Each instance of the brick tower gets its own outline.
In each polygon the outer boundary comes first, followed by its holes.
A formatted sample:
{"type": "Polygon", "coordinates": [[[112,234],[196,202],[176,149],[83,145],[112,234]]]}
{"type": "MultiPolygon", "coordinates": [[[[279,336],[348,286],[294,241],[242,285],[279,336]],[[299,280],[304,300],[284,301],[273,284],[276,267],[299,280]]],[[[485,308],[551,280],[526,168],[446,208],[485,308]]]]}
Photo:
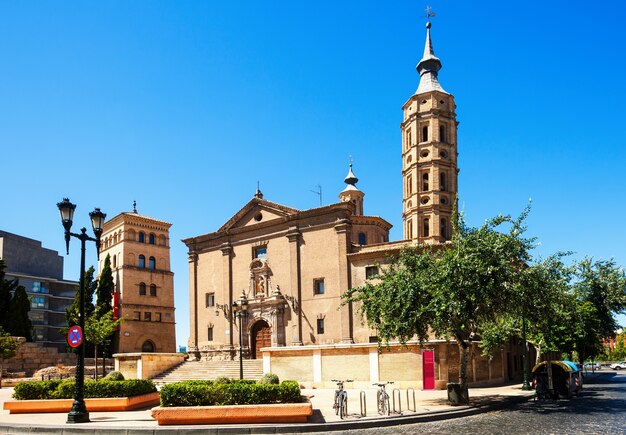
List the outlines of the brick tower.
{"type": "Polygon", "coordinates": [[[450,239],[451,229],[451,217],[457,193],[457,126],[454,97],[443,89],[438,81],[438,72],[442,67],[441,62],[434,54],[430,34],[431,23],[428,21],[424,54],[416,68],[421,77],[417,90],[403,106],[404,120],[401,125],[402,137],[402,154],[404,239],[431,244],[443,242],[450,239]]]}
{"type": "Polygon", "coordinates": [[[114,307],[118,316],[124,318],[119,328],[117,351],[121,353],[136,352],[151,352],[170,353],[176,351],[173,273],[170,269],[169,223],[150,217],[139,214],[134,207],[133,212],[124,212],[105,222],[100,253],[99,272],[101,272],[106,255],[110,255],[115,290],[114,307]]]}

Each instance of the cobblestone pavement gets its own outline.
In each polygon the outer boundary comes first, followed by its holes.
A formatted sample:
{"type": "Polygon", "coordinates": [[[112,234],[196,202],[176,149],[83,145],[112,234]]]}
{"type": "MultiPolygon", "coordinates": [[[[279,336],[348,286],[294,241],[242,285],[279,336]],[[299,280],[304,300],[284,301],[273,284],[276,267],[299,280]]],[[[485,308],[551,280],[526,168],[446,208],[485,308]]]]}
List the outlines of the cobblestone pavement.
{"type": "Polygon", "coordinates": [[[576,397],[569,401],[563,400],[556,402],[537,402],[531,401],[500,411],[452,420],[414,424],[384,428],[356,430],[342,433],[363,435],[412,434],[420,433],[431,434],[591,434],[626,434],[626,374],[605,373],[596,379],[586,384],[580,397],[576,397]]]}

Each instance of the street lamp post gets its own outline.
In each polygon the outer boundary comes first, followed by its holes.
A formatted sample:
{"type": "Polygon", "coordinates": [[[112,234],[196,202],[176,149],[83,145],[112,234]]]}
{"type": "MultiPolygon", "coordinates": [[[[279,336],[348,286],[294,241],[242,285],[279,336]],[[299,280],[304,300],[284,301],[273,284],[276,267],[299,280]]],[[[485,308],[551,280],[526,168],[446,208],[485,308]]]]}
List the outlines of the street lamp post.
{"type": "Polygon", "coordinates": [[[244,291],[242,291],[242,294],[238,304],[237,302],[233,302],[233,310],[237,314],[235,314],[239,321],[239,351],[240,373],[240,379],[243,380],[243,358],[242,354],[243,344],[243,319],[247,317],[248,301],[244,291]]]}
{"type": "Polygon", "coordinates": [[[529,375],[528,356],[528,344],[526,338],[526,321],[525,316],[523,314],[522,319],[523,349],[522,348],[523,361],[523,380],[522,391],[528,391],[532,389],[529,382],[530,374],[529,375]]]}
{"type": "Polygon", "coordinates": [[[84,303],[85,247],[86,241],[95,241],[98,254],[100,246],[100,239],[106,214],[102,213],[99,208],[89,213],[94,233],[96,238],[89,237],[86,233],[86,228],[82,227],[79,234],[70,232],[73,221],[73,217],[76,205],[70,202],[68,198],[64,198],[63,201],[57,204],[60,212],[63,226],[65,230],[66,251],[69,256],[69,244],[71,237],[77,237],[81,242],[81,258],[79,292],[79,325],[83,335],[83,339],[77,349],[77,362],[75,382],[74,402],[68,416],[67,423],[80,423],[89,422],[89,414],[86,408],[84,400],[84,333],[85,323],[84,303]]]}

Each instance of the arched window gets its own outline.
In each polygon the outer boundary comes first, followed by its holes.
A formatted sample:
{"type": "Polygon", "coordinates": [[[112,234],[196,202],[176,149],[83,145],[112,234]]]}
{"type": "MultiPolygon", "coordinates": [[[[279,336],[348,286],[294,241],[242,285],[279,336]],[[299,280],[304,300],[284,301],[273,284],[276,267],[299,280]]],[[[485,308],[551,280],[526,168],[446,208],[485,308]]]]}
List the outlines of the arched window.
{"type": "Polygon", "coordinates": [[[407,183],[406,186],[407,195],[411,195],[413,193],[412,176],[408,174],[406,182],[407,183]]]}
{"type": "Polygon", "coordinates": [[[427,218],[426,217],[423,221],[423,237],[429,237],[430,228],[429,227],[429,219],[427,218]]]}
{"type": "Polygon", "coordinates": [[[440,142],[445,143],[447,142],[446,133],[446,129],[445,125],[440,125],[439,130],[439,138],[440,142]]]}
{"type": "Polygon", "coordinates": [[[358,236],[358,244],[361,245],[366,245],[367,243],[367,238],[365,233],[359,233],[358,236]]]}
{"type": "Polygon", "coordinates": [[[117,255],[113,255],[112,260],[112,267],[115,268],[117,267],[117,260],[116,262],[117,255]]]}
{"type": "Polygon", "coordinates": [[[440,229],[441,237],[442,237],[446,240],[448,239],[447,224],[447,223],[446,219],[441,219],[440,222],[440,229]]]}
{"type": "Polygon", "coordinates": [[[155,243],[155,235],[154,233],[150,233],[149,236],[149,244],[150,244],[154,245],[155,243]]]}
{"type": "Polygon", "coordinates": [[[138,267],[142,269],[146,268],[145,267],[145,256],[143,255],[139,255],[138,267]]]}
{"type": "Polygon", "coordinates": [[[407,222],[407,239],[412,239],[413,237],[413,230],[412,219],[409,219],[407,222]]]}
{"type": "Polygon", "coordinates": [[[423,126],[422,131],[422,142],[427,142],[428,140],[428,126],[423,126]]]}
{"type": "Polygon", "coordinates": [[[446,181],[446,175],[443,171],[441,174],[440,172],[440,189],[441,191],[445,191],[447,190],[446,181]]]}
{"type": "Polygon", "coordinates": [[[142,243],[146,242],[145,241],[145,233],[143,232],[139,232],[138,235],[138,241],[142,243]]]}
{"type": "Polygon", "coordinates": [[[156,296],[156,293],[157,289],[156,285],[152,284],[150,286],[150,296],[156,296]]]}
{"type": "Polygon", "coordinates": [[[116,244],[118,240],[118,235],[116,234],[114,234],[114,239],[113,237],[114,243],[115,244],[116,244]]]}
{"type": "Polygon", "coordinates": [[[149,340],[146,340],[142,345],[142,352],[146,353],[150,353],[155,352],[155,346],[153,342],[149,340]]]}
{"type": "Polygon", "coordinates": [[[429,189],[429,174],[427,173],[423,173],[422,176],[422,191],[428,191],[429,189]]]}
{"type": "Polygon", "coordinates": [[[408,129],[406,133],[406,146],[408,149],[411,145],[412,139],[412,134],[410,129],[408,129]]]}
{"type": "Polygon", "coordinates": [[[154,257],[150,257],[149,260],[149,269],[151,270],[155,270],[156,266],[156,261],[154,257]]]}
{"type": "Polygon", "coordinates": [[[142,282],[139,285],[139,295],[143,296],[146,295],[146,284],[142,282]]]}

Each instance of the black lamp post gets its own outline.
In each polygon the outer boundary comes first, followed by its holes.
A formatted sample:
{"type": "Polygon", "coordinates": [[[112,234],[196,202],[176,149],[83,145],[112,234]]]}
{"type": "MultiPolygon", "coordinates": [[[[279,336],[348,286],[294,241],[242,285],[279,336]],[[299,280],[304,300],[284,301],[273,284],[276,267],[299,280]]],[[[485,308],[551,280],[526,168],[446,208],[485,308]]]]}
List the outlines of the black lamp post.
{"type": "Polygon", "coordinates": [[[239,320],[239,351],[240,373],[240,379],[243,379],[243,359],[242,355],[243,337],[243,319],[247,317],[248,301],[244,291],[243,291],[238,305],[237,302],[233,302],[233,310],[236,316],[239,320]]]}
{"type": "Polygon", "coordinates": [[[528,344],[526,338],[526,323],[525,314],[522,317],[522,323],[523,345],[522,351],[523,359],[523,380],[522,391],[528,391],[532,389],[529,382],[530,378],[528,360],[528,344]]]}
{"type": "Polygon", "coordinates": [[[86,233],[86,228],[81,228],[81,233],[77,234],[70,231],[73,221],[73,217],[76,205],[70,202],[68,198],[64,198],[63,201],[57,204],[60,212],[63,226],[65,230],[66,251],[69,256],[69,243],[72,236],[78,238],[81,242],[81,258],[79,290],[79,325],[83,334],[83,339],[77,350],[77,363],[75,383],[74,401],[71,410],[68,415],[67,423],[80,423],[89,422],[89,415],[84,402],[84,331],[85,325],[84,300],[85,248],[85,244],[87,240],[95,242],[98,253],[100,246],[100,239],[106,214],[102,213],[99,208],[89,213],[94,233],[96,238],[89,237],[86,233]]]}

